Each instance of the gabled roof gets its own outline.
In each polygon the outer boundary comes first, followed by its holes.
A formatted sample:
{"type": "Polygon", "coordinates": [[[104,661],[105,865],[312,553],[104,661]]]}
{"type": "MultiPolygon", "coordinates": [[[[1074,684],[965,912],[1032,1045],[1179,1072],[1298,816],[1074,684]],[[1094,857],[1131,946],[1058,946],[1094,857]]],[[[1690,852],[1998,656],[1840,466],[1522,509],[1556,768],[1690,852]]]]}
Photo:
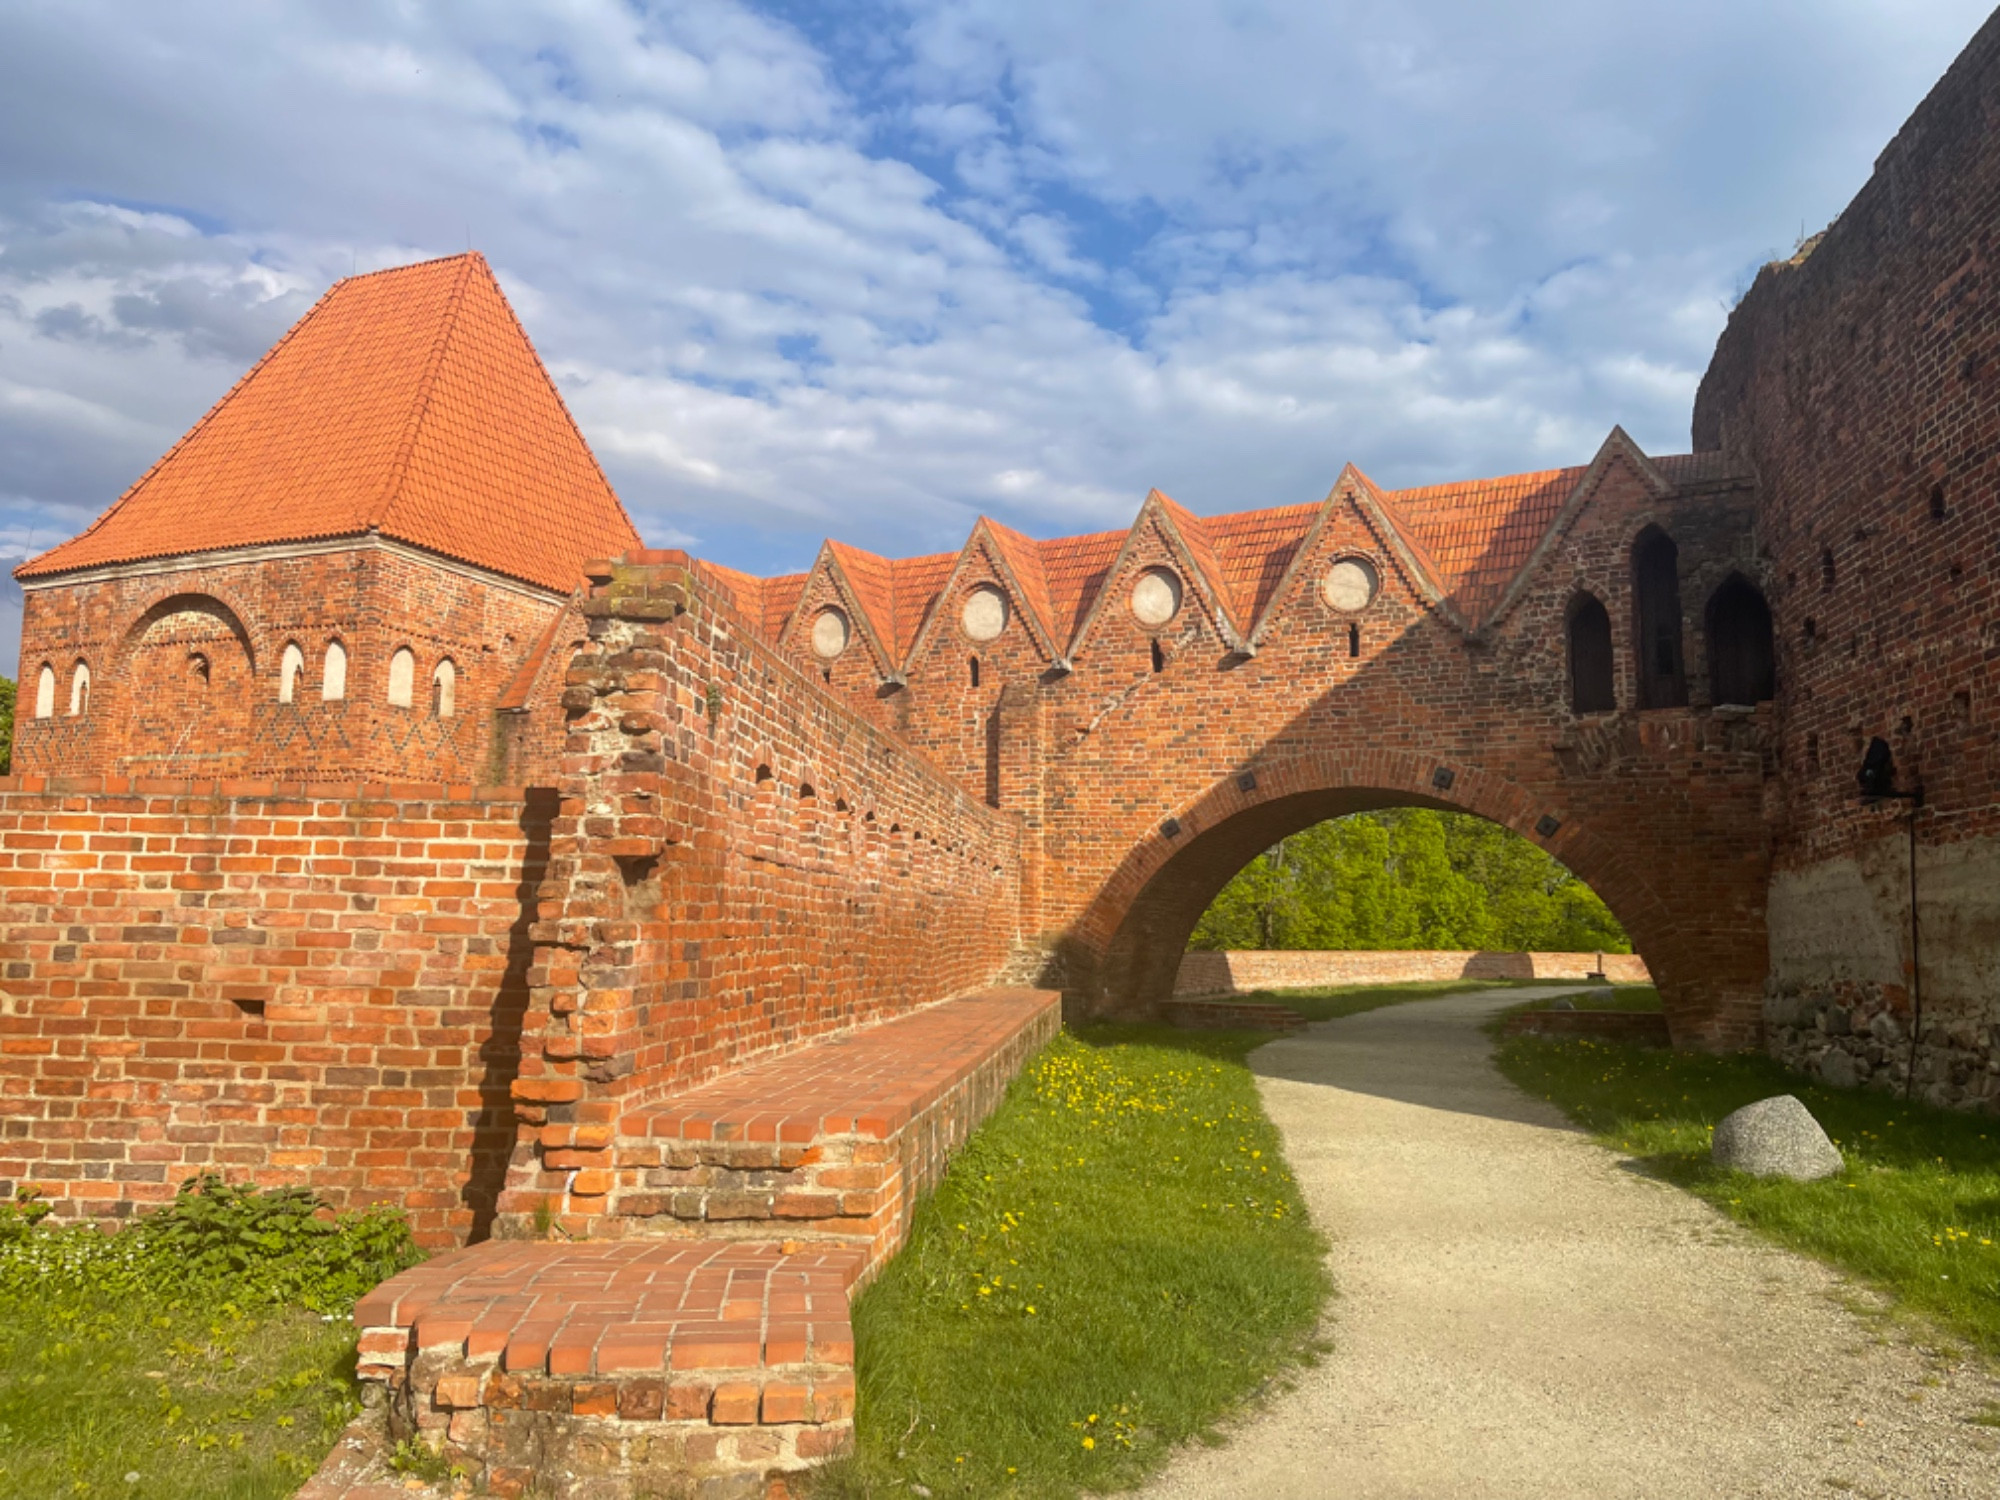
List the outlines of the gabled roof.
{"type": "MultiPolygon", "coordinates": [[[[892,675],[906,666],[943,591],[983,541],[1053,654],[1068,657],[1101,604],[1104,586],[1151,517],[1179,558],[1190,586],[1213,613],[1228,646],[1253,652],[1268,618],[1339,506],[1352,504],[1424,603],[1455,629],[1475,634],[1492,628],[1530,582],[1540,560],[1571,525],[1615,460],[1629,464],[1648,488],[1658,494],[1736,478],[1720,453],[1651,458],[1615,427],[1589,465],[1385,492],[1352,464],[1347,465],[1324,501],[1200,518],[1155,489],[1128,528],[1038,542],[982,516],[961,552],[894,561],[831,541],[822,551],[869,617],[871,631],[895,657],[892,675]]],[[[765,584],[764,629],[776,640],[800,596],[802,576],[765,584]],[[769,595],[782,584],[792,606],[775,610],[769,595]]]]}
{"type": "Polygon", "coordinates": [[[341,280],[177,444],[83,533],[19,567],[16,576],[31,577],[216,549],[377,534],[555,591],[573,590],[587,560],[635,549],[640,538],[577,428],[483,257],[469,254],[341,280]]]}

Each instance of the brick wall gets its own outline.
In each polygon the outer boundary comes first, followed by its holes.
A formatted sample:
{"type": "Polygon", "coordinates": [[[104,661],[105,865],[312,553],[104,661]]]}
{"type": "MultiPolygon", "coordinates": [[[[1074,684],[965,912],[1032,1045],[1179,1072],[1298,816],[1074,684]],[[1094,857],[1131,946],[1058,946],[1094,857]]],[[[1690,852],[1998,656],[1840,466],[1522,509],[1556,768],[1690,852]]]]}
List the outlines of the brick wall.
{"type": "MultiPolygon", "coordinates": [[[[550,594],[390,545],[354,544],[330,550],[266,549],[177,564],[140,565],[32,586],[26,594],[14,767],[36,774],[347,779],[485,780],[493,770],[495,708],[547,635],[562,602],[550,594]],[[388,702],[391,656],[402,647],[414,656],[411,706],[388,702]],[[321,693],[328,645],[337,641],[347,654],[345,696],[329,703],[321,693]],[[291,703],[280,702],[280,676],[287,644],[296,644],[305,662],[291,703]],[[45,663],[58,680],[53,716],[35,717],[36,680],[45,663]],[[452,714],[433,712],[433,676],[448,660],[454,679],[452,714]],[[92,685],[82,714],[70,714],[70,684],[78,663],[87,664],[92,685]]],[[[529,735],[515,773],[523,780],[552,780],[553,769],[529,735]]]]}
{"type": "Polygon", "coordinates": [[[1190,582],[1180,611],[1161,627],[1144,626],[1128,603],[1137,577],[1148,568],[1190,574],[1181,546],[1150,509],[1097,587],[1097,613],[1057,662],[1017,608],[998,640],[973,643],[958,625],[964,591],[1003,576],[977,541],[929,611],[895,682],[858,650],[819,667],[805,637],[813,606],[846,600],[820,564],[783,651],[867,716],[909,738],[977,796],[1023,820],[1023,928],[1050,956],[1013,977],[1063,986],[1077,1009],[1144,1014],[1170,996],[1190,931],[1215,892],[1256,853],[1321,819],[1393,804],[1447,807],[1486,816],[1541,844],[1597,890],[1645,955],[1681,1041],[1723,1047],[1755,1045],[1760,1036],[1770,824],[1777,807],[1774,707],[1717,707],[1708,680],[1705,604],[1732,577],[1764,581],[1753,533],[1755,495],[1747,475],[1718,455],[1650,463],[1620,437],[1608,441],[1575,506],[1532,563],[1519,595],[1472,630],[1452,600],[1437,601],[1391,546],[1349,478],[1271,596],[1254,653],[1246,653],[1190,582]],[[1632,554],[1637,537],[1657,525],[1677,542],[1689,705],[1637,708],[1632,554]],[[1586,589],[1604,603],[1614,624],[1615,711],[1572,712],[1565,624],[1570,603],[1586,589]],[[1382,583],[1377,597],[1351,618],[1325,602],[1318,583],[1339,558],[1369,558],[1382,583]]]}
{"type": "Polygon", "coordinates": [[[1615,984],[1645,984],[1652,981],[1643,959],[1636,954],[1420,950],[1392,951],[1348,950],[1255,951],[1187,951],[1180,959],[1175,990],[1176,995],[1219,995],[1273,989],[1477,979],[1584,979],[1602,962],[1604,975],[1615,984]]]}
{"type": "Polygon", "coordinates": [[[1908,856],[1902,807],[1861,803],[1854,778],[1869,738],[1890,742],[1904,786],[1922,784],[1926,800],[1918,821],[1925,1044],[1917,1061],[1919,1090],[1941,1102],[2000,1101],[2000,691],[2000,272],[2000,17],[1990,19],[1879,158],[1873,176],[1828,230],[1789,261],[1766,267],[1732,316],[1696,400],[1696,446],[1721,450],[1760,476],[1759,545],[1769,555],[1784,710],[1779,750],[1785,773],[1770,903],[1769,1036],[1778,1053],[1838,1081],[1902,1086],[1913,1020],[1908,856]]]}
{"type": "Polygon", "coordinates": [[[563,704],[570,725],[548,879],[539,896],[528,1046],[514,1092],[525,1123],[509,1183],[508,1211],[526,1213],[547,1198],[588,1224],[613,1186],[611,1139],[622,1114],[747,1060],[985,985],[1018,937],[1020,823],[960,788],[905,743],[877,728],[760,638],[681,553],[649,553],[603,571],[583,604],[590,645],[571,662],[563,704]]]}
{"type": "Polygon", "coordinates": [[[542,876],[553,797],[504,789],[300,787],[24,777],[0,779],[0,1191],[39,1186],[65,1216],[116,1220],[167,1198],[186,1175],[214,1169],[267,1184],[308,1183],[341,1207],[386,1200],[408,1208],[420,1240],[439,1245],[480,1232],[491,1217],[513,1131],[508,1104],[527,993],[526,897],[542,876]]]}

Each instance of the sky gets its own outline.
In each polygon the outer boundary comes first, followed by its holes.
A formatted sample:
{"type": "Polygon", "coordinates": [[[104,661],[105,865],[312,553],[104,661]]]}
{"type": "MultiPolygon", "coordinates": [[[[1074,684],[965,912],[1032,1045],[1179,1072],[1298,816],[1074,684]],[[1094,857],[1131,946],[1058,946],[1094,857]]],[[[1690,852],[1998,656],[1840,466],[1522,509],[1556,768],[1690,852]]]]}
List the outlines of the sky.
{"type": "Polygon", "coordinates": [[[1984,4],[1946,0],[1685,0],[1667,7],[1588,0],[769,0],[263,3],[259,0],[6,0],[0,7],[0,556],[30,555],[81,529],[158,456],[338,277],[477,247],[487,256],[645,538],[761,573],[804,568],[826,534],[896,556],[957,548],[981,511],[1041,537],[1126,525],[1152,485],[1203,514],[1320,499],[1348,460],[1390,487],[1586,462],[1615,422],[1653,453],[1685,451],[1693,390],[1729,310],[1760,265],[1827,223],[1866,179],[1874,157],[1984,19],[1984,4]]]}

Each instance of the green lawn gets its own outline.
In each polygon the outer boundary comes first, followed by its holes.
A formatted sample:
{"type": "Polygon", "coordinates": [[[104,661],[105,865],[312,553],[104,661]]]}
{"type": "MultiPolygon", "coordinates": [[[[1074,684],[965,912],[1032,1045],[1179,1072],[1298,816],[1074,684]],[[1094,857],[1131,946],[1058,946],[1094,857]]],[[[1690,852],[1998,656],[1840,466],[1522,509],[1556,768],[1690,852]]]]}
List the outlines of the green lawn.
{"type": "Polygon", "coordinates": [[[1322,1239],[1309,1222],[1243,1057],[1268,1036],[1121,1026],[1063,1035],[1029,1063],[1000,1108],[955,1160],[938,1190],[918,1209],[909,1243],[855,1307],[860,1392],[857,1454],[816,1474],[815,1496],[909,1495],[918,1484],[937,1496],[1062,1496],[1129,1485],[1161,1461],[1174,1444],[1202,1434],[1301,1361],[1312,1359],[1320,1312],[1330,1292],[1322,1239]]]}
{"type": "Polygon", "coordinates": [[[143,1294],[108,1298],[73,1292],[57,1296],[0,1296],[0,1494],[249,1500],[288,1496],[313,1472],[357,1407],[352,1379],[354,1342],[349,1321],[296,1308],[245,1310],[226,1304],[193,1306],[143,1294]]]}
{"type": "MultiPolygon", "coordinates": [[[[1649,985],[1620,985],[1612,988],[1608,994],[1597,990],[1575,996],[1572,1003],[1579,1009],[1599,1011],[1656,1012],[1662,1011],[1662,1003],[1656,987],[1649,985]]],[[[1549,997],[1526,1003],[1518,1008],[1524,1010],[1546,1010],[1551,1008],[1558,997],[1549,997]]]]}
{"type": "Polygon", "coordinates": [[[1504,1074],[1529,1093],[1554,1101],[1608,1146],[1629,1153],[1649,1168],[1787,1246],[1817,1256],[1894,1294],[1903,1305],[1927,1315],[1952,1334],[1989,1353],[2000,1353],[2000,1120],[1935,1109],[1880,1093],[1827,1089],[1758,1055],[1719,1057],[1587,1040],[1556,1040],[1525,1036],[1500,1041],[1495,1058],[1504,1074]],[[1847,1171],[1817,1184],[1759,1179],[1713,1167],[1708,1154],[1714,1123],[1741,1105],[1785,1092],[1799,1096],[1846,1155],[1847,1171]]]}
{"type": "Polygon", "coordinates": [[[54,1228],[42,1221],[47,1209],[29,1198],[0,1206],[0,1496],[128,1497],[132,1500],[271,1500],[290,1495],[316,1468],[358,1406],[350,1309],[357,1294],[418,1257],[400,1215],[381,1209],[330,1216],[298,1189],[259,1192],[209,1177],[186,1185],[174,1202],[112,1236],[88,1227],[54,1228]]]}

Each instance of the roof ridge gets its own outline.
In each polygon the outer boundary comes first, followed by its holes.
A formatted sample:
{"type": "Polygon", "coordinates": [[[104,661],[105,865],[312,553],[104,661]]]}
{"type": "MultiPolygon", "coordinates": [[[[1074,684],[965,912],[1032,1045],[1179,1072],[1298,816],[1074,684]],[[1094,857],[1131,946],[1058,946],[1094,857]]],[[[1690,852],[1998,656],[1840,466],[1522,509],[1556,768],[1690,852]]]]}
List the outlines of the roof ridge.
{"type": "Polygon", "coordinates": [[[418,385],[408,429],[390,469],[384,492],[377,503],[364,514],[368,529],[379,530],[396,508],[427,416],[439,372],[449,351],[463,305],[465,290],[477,252],[468,252],[463,258],[441,319],[441,330],[418,385]]]}
{"type": "Polygon", "coordinates": [[[269,363],[327,307],[341,286],[355,277],[339,279],[324,292],[303,317],[299,319],[175,442],[82,531],[23,561],[11,571],[17,577],[31,573],[37,563],[93,534],[131,501],[150,480],[203,431],[256,376],[269,363]]]}
{"type": "Polygon", "coordinates": [[[621,517],[631,529],[635,541],[643,540],[637,528],[575,418],[547,366],[537,350],[490,266],[480,252],[467,252],[486,274],[513,329],[587,459],[610,495],[621,517]]]}

